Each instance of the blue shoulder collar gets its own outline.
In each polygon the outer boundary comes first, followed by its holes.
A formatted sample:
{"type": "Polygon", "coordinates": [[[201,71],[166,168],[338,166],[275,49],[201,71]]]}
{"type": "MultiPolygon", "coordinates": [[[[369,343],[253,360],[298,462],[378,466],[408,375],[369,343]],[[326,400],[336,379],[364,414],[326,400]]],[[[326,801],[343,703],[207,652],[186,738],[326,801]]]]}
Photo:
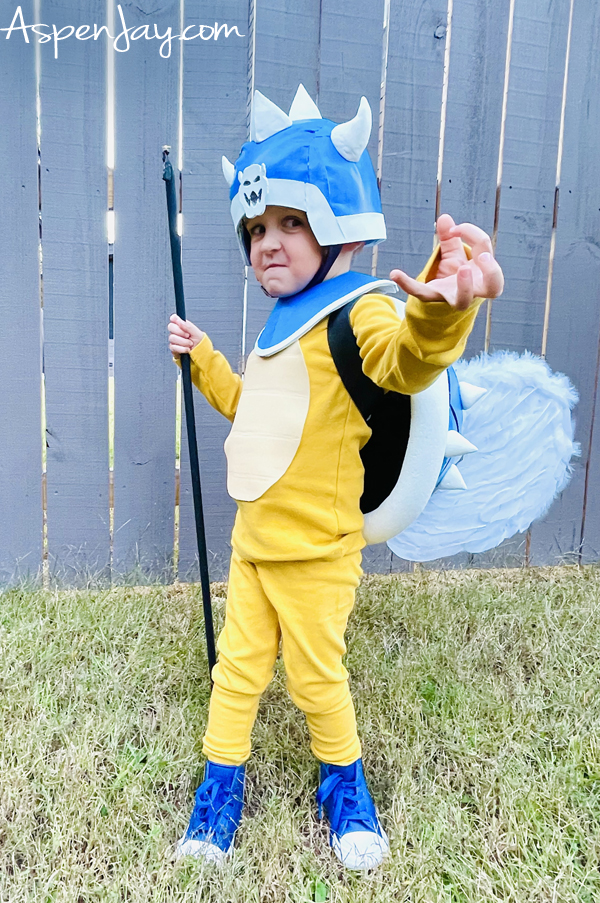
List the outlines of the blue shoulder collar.
{"type": "Polygon", "coordinates": [[[349,271],[296,294],[277,300],[264,328],[258,337],[254,350],[257,355],[263,357],[271,356],[287,347],[305,334],[315,325],[335,310],[366,293],[375,291],[387,294],[392,294],[398,291],[397,285],[392,281],[349,271]]]}

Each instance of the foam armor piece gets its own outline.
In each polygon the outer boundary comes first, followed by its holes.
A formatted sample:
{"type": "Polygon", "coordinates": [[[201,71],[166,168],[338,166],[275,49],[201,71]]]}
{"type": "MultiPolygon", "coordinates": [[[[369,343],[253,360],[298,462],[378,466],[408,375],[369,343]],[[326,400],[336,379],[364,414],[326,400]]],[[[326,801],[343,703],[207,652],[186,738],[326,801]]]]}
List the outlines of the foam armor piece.
{"type": "Polygon", "coordinates": [[[497,352],[453,365],[459,380],[489,390],[463,413],[462,433],[478,447],[479,453],[466,456],[459,467],[467,487],[463,492],[434,492],[421,514],[403,531],[388,541],[388,546],[401,558],[414,561],[428,561],[462,552],[483,552],[500,544],[503,540],[528,529],[532,522],[545,514],[556,496],[566,487],[572,472],[572,457],[580,454],[579,444],[574,441],[574,427],[571,411],[577,401],[577,392],[565,375],[552,372],[546,362],[530,353],[497,352]]]}

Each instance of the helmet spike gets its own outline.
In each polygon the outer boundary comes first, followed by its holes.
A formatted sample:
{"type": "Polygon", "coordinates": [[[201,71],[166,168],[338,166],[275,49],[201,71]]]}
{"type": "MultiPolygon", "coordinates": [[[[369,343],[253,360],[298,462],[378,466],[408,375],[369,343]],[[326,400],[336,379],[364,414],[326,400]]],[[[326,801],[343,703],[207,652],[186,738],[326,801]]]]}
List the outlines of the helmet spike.
{"type": "Polygon", "coordinates": [[[231,163],[227,157],[223,155],[222,158],[222,168],[223,174],[229,186],[233,184],[235,172],[235,168],[233,163],[231,163]]]}
{"type": "Polygon", "coordinates": [[[250,140],[259,143],[291,125],[292,121],[289,116],[274,103],[256,90],[254,94],[254,100],[251,119],[250,140]]]}
{"type": "Polygon", "coordinates": [[[338,125],[331,131],[331,140],[338,151],[347,161],[358,162],[367,146],[370,137],[372,125],[372,113],[367,99],[363,96],[360,102],[357,114],[352,120],[338,125]]]}
{"type": "Polygon", "coordinates": [[[289,111],[289,117],[293,122],[302,120],[313,119],[322,119],[321,114],[316,104],[312,99],[302,84],[300,83],[289,111]]]}

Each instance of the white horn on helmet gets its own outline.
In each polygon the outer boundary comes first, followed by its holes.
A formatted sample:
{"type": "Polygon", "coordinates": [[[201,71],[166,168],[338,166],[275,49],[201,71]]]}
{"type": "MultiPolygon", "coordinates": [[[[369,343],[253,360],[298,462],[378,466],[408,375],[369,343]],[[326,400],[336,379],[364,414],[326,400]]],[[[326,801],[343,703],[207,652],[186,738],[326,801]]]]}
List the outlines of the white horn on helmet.
{"type": "Polygon", "coordinates": [[[322,119],[321,114],[316,104],[312,99],[302,84],[300,83],[289,111],[289,117],[293,122],[302,120],[315,119],[322,119]]]}
{"type": "Polygon", "coordinates": [[[331,131],[331,140],[338,151],[347,161],[358,162],[367,146],[370,137],[372,125],[372,116],[370,106],[364,95],[361,99],[357,114],[352,120],[338,125],[331,131]]]}
{"type": "Polygon", "coordinates": [[[233,184],[235,172],[235,168],[233,163],[231,163],[227,157],[223,155],[222,158],[222,168],[223,174],[229,186],[233,184]]]}
{"type": "Polygon", "coordinates": [[[255,90],[252,112],[250,134],[250,140],[259,143],[291,125],[293,120],[274,103],[259,92],[255,90]]]}

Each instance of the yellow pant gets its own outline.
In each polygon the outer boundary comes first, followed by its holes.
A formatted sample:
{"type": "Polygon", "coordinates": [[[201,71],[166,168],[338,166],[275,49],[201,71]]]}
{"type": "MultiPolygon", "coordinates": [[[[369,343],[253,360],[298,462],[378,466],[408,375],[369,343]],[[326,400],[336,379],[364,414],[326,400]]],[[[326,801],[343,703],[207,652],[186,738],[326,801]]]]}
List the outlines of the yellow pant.
{"type": "Polygon", "coordinates": [[[318,560],[250,563],[233,552],[230,570],[225,624],[218,641],[219,659],[213,671],[214,685],[203,749],[209,760],[222,764],[240,765],[250,756],[250,737],[261,695],[271,680],[281,638],[288,690],[295,704],[306,713],[311,739],[311,749],[320,761],[346,766],[361,756],[353,705],[348,686],[348,673],[341,660],[345,651],[344,634],[361,574],[361,551],[335,561],[318,560]]]}

